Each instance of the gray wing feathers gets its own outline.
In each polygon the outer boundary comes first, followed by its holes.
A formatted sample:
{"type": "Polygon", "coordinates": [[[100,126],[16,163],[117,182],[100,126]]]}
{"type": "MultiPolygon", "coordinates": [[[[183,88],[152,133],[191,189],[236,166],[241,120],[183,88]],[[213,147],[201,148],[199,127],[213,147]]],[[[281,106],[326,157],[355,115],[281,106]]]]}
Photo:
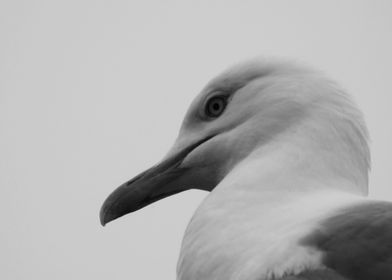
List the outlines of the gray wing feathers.
{"type": "Polygon", "coordinates": [[[346,278],[340,275],[332,270],[328,269],[324,269],[322,270],[306,271],[298,275],[294,276],[287,276],[276,280],[351,280],[348,278],[346,278]]]}
{"type": "MultiPolygon", "coordinates": [[[[305,245],[315,247],[324,253],[323,265],[338,274],[347,278],[326,278],[324,279],[373,280],[392,280],[392,203],[386,202],[368,202],[368,203],[344,209],[329,218],[320,226],[319,230],[303,240],[305,245]]],[[[303,278],[311,280],[323,278],[303,278]]],[[[293,280],[298,278],[288,278],[284,280],[293,280]]]]}

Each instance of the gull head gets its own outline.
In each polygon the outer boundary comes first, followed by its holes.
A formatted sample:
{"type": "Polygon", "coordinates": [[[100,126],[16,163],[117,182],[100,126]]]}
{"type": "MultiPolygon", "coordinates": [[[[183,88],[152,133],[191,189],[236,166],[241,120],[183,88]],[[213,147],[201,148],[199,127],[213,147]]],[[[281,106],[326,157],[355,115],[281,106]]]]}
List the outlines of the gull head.
{"type": "MultiPolygon", "coordinates": [[[[101,209],[100,218],[103,225],[119,217],[142,208],[165,197],[190,189],[197,189],[212,191],[235,171],[248,162],[258,163],[250,179],[257,180],[258,176],[278,181],[273,187],[296,188],[294,181],[307,179],[315,181],[319,178],[332,181],[341,180],[347,182],[345,191],[363,194],[367,192],[369,157],[366,128],[363,121],[362,115],[350,98],[337,84],[327,78],[321,73],[293,62],[261,59],[250,61],[234,66],[210,81],[193,101],[183,121],[177,140],[166,156],[156,165],[117,188],[106,200],[101,209]]],[[[265,184],[256,184],[261,196],[264,189],[270,187],[265,184]]]]}

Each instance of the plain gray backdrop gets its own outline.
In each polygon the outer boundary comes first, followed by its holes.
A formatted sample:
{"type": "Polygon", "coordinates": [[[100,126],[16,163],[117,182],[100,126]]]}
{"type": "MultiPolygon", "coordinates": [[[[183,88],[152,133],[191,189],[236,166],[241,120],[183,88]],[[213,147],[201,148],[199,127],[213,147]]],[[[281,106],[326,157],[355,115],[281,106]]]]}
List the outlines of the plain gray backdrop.
{"type": "Polygon", "coordinates": [[[243,59],[261,55],[293,58],[323,70],[351,93],[364,113],[370,131],[373,163],[370,186],[372,196],[392,200],[391,172],[392,114],[392,1],[290,1],[42,1],[0,1],[0,216],[0,279],[174,279],[176,262],[183,233],[191,215],[206,193],[199,191],[189,191],[164,200],[102,228],[99,223],[98,214],[102,202],[113,189],[162,158],[174,141],[183,116],[192,99],[208,80],[228,66],[243,59]]]}

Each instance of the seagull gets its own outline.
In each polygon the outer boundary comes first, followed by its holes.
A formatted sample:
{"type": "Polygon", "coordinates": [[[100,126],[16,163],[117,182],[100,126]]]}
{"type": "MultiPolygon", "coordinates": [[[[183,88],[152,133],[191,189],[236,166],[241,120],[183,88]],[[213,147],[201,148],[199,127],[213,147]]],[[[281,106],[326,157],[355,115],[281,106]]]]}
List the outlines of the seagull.
{"type": "Polygon", "coordinates": [[[156,165],[120,186],[109,195],[101,208],[100,217],[102,225],[164,198],[189,189],[200,189],[210,192],[195,212],[185,231],[177,267],[177,280],[392,280],[392,203],[368,198],[368,176],[370,165],[368,134],[362,114],[350,97],[340,86],[320,72],[296,62],[276,59],[257,59],[235,65],[210,81],[192,103],[186,114],[177,139],[167,155],[156,165]]]}

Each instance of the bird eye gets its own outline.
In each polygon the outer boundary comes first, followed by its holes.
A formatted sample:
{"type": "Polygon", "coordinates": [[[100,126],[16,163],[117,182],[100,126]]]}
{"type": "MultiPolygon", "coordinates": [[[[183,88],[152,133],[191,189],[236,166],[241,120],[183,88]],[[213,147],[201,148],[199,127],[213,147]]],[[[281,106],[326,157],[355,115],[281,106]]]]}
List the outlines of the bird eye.
{"type": "Polygon", "coordinates": [[[207,105],[206,103],[205,111],[207,116],[213,118],[219,117],[223,112],[227,104],[226,98],[222,96],[215,96],[208,100],[207,105]]]}

